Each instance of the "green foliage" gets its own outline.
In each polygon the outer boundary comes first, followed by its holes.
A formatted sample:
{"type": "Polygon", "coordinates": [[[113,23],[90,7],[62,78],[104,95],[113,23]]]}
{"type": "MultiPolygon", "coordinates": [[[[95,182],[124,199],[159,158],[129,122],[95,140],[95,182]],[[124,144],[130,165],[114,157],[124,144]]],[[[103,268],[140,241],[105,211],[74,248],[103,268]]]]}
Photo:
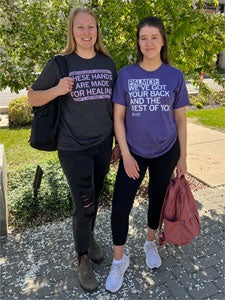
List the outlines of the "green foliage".
{"type": "Polygon", "coordinates": [[[67,18],[69,13],[70,7],[78,5],[81,1],[63,0],[65,1],[45,0],[41,1],[31,0],[23,0],[15,1],[7,0],[0,2],[0,19],[5,21],[0,23],[0,29],[1,33],[0,40],[2,45],[5,45],[1,49],[1,55],[0,68],[2,71],[0,75],[0,89],[8,87],[17,92],[23,88],[27,88],[36,79],[38,74],[49,58],[58,53],[65,47],[67,26],[67,18]]]}
{"type": "Polygon", "coordinates": [[[201,108],[205,106],[203,105],[208,105],[209,103],[209,99],[205,96],[203,94],[199,93],[198,95],[190,97],[190,103],[198,108],[201,108]]]}
{"type": "Polygon", "coordinates": [[[209,103],[213,103],[223,105],[224,107],[225,103],[225,88],[224,90],[218,91],[219,92],[214,91],[208,96],[209,102],[209,103]]]}
{"type": "Polygon", "coordinates": [[[0,140],[2,144],[4,144],[6,156],[7,163],[9,170],[16,168],[22,167],[25,165],[40,164],[44,161],[51,159],[57,159],[57,152],[51,152],[39,151],[31,147],[28,142],[30,134],[30,128],[29,127],[25,128],[0,128],[0,140]]]}
{"type": "MultiPolygon", "coordinates": [[[[30,128],[22,128],[16,129],[0,128],[0,139],[2,144],[4,144],[8,169],[8,188],[9,224],[15,229],[19,229],[38,225],[58,219],[60,219],[71,214],[71,200],[68,186],[59,164],[57,152],[51,152],[39,151],[30,147],[28,141],[30,132],[30,128]],[[40,165],[44,172],[37,199],[33,198],[33,184],[37,165],[40,165]]],[[[100,202],[100,204],[109,205],[111,201],[115,177],[116,169],[111,167],[109,174],[109,179],[107,176],[100,202]]]]}
{"type": "Polygon", "coordinates": [[[33,191],[33,183],[35,175],[36,167],[35,165],[30,166],[26,166],[17,170],[9,171],[8,176],[8,197],[9,217],[10,223],[14,228],[18,228],[35,225],[35,226],[47,221],[52,221],[57,219],[61,219],[71,214],[71,199],[67,183],[60,167],[56,160],[49,160],[42,164],[41,167],[44,172],[42,179],[41,185],[38,192],[37,198],[34,198],[33,191]]]}
{"type": "Polygon", "coordinates": [[[191,106],[194,106],[198,108],[203,108],[208,105],[220,105],[224,106],[225,104],[225,90],[220,90],[222,91],[214,91],[209,94],[205,95],[207,94],[201,93],[201,92],[196,95],[190,97],[190,102],[191,106]]]}
{"type": "Polygon", "coordinates": [[[189,111],[187,113],[187,117],[189,118],[193,118],[195,121],[196,122],[205,126],[225,132],[225,107],[217,107],[219,108],[208,109],[204,109],[189,111]]]}
{"type": "MultiPolygon", "coordinates": [[[[39,190],[36,198],[34,197],[33,184],[35,176],[36,166],[34,164],[30,166],[26,165],[8,172],[8,197],[9,219],[10,226],[17,229],[40,225],[44,223],[62,219],[72,214],[72,203],[69,189],[65,177],[57,160],[51,159],[53,160],[47,160],[41,164],[41,167],[44,172],[39,190]]],[[[116,168],[111,168],[105,182],[102,195],[99,201],[100,203],[108,206],[111,202],[112,196],[116,173],[116,168]]]]}
{"type": "Polygon", "coordinates": [[[111,165],[110,169],[105,179],[104,187],[103,188],[99,201],[100,204],[104,204],[104,206],[110,206],[111,204],[112,199],[113,195],[114,186],[117,172],[118,165],[117,163],[112,165],[111,165]]]}
{"type": "Polygon", "coordinates": [[[202,103],[197,101],[196,100],[195,106],[199,109],[203,108],[204,107],[202,103]]]}
{"type": "Polygon", "coordinates": [[[28,100],[26,96],[22,97],[21,97],[13,99],[9,104],[9,111],[8,115],[9,121],[9,126],[12,127],[23,126],[31,124],[32,118],[32,107],[28,104],[28,100]]]}
{"type": "Polygon", "coordinates": [[[106,0],[78,1],[66,0],[62,1],[56,0],[29,1],[23,0],[15,1],[7,0],[0,2],[0,19],[5,21],[0,23],[0,41],[3,46],[0,51],[1,57],[0,66],[1,70],[0,79],[0,90],[8,86],[15,91],[26,88],[36,80],[37,76],[49,58],[58,53],[65,47],[66,41],[67,17],[72,6],[77,6],[83,3],[94,8],[99,19],[104,42],[115,61],[119,69],[135,60],[136,42],[136,26],[140,19],[148,15],[160,16],[164,21],[167,30],[172,63],[193,79],[195,83],[199,85],[199,74],[202,69],[212,78],[216,78],[217,82],[222,83],[222,79],[216,69],[217,55],[224,49],[225,37],[224,15],[219,13],[215,14],[206,14],[203,8],[204,1],[195,1],[195,8],[192,0],[149,0],[145,1],[127,0],[106,0]]]}

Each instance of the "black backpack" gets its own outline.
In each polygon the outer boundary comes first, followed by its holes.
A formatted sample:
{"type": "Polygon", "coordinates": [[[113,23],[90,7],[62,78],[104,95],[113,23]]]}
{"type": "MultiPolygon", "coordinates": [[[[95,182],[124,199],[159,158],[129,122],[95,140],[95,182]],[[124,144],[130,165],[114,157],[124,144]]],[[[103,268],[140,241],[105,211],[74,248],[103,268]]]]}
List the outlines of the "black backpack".
{"type": "MultiPolygon", "coordinates": [[[[63,99],[65,95],[60,96],[44,105],[39,107],[33,107],[33,117],[29,142],[32,147],[39,150],[48,151],[53,151],[57,150],[58,125],[60,120],[61,110],[61,104],[63,99]]],[[[61,78],[68,76],[68,68],[65,57],[61,55],[58,55],[53,57],[58,66],[60,73],[61,78]]]]}

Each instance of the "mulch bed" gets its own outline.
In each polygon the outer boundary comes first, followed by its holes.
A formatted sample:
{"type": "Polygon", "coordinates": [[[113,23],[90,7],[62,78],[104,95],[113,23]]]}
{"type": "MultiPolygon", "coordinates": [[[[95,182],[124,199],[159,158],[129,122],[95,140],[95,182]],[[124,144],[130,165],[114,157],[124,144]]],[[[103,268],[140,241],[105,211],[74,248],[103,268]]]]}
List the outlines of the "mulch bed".
{"type": "MultiPolygon", "coordinates": [[[[195,192],[202,189],[208,188],[209,186],[205,184],[189,174],[186,174],[185,176],[190,185],[192,192],[195,192]]],[[[144,182],[140,187],[136,197],[139,199],[147,199],[147,184],[144,182]]]]}

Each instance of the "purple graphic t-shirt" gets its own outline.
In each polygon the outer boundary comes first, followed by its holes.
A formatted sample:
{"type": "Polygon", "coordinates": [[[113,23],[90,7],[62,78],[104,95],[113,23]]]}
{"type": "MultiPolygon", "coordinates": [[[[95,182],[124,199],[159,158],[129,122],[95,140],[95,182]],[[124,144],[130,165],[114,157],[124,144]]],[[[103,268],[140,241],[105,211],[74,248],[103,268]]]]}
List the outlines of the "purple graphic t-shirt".
{"type": "MultiPolygon", "coordinates": [[[[72,77],[74,81],[73,91],[66,95],[66,99],[62,102],[62,109],[58,140],[58,150],[73,150],[78,151],[87,149],[101,143],[113,133],[112,108],[112,92],[117,73],[115,64],[112,59],[101,54],[97,53],[95,57],[91,59],[80,58],[77,54],[73,53],[65,56],[69,70],[68,76],[72,77]]],[[[56,85],[60,78],[58,69],[56,63],[52,60],[50,60],[32,87],[35,90],[41,90],[48,89],[56,85]]]]}
{"type": "Polygon", "coordinates": [[[131,151],[140,156],[147,158],[152,158],[160,156],[167,152],[173,145],[177,138],[177,130],[173,112],[174,109],[189,105],[188,94],[183,74],[179,69],[163,63],[156,71],[150,72],[143,69],[137,64],[125,67],[120,70],[115,85],[113,93],[113,102],[126,106],[125,125],[127,141],[131,151]]]}

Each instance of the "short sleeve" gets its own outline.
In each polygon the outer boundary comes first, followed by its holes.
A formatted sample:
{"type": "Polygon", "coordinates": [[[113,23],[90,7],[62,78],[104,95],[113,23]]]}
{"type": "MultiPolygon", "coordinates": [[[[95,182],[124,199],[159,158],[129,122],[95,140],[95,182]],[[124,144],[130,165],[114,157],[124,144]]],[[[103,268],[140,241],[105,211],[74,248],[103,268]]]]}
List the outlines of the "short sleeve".
{"type": "Polygon", "coordinates": [[[178,82],[175,93],[175,99],[173,107],[174,109],[179,108],[184,106],[188,106],[190,103],[187,89],[183,74],[181,71],[179,73],[178,82]]]}
{"type": "Polygon", "coordinates": [[[60,77],[59,70],[55,61],[53,60],[55,59],[50,59],[36,80],[31,87],[35,90],[45,90],[50,88],[58,84],[60,77]]]}
{"type": "Polygon", "coordinates": [[[121,70],[118,75],[114,86],[113,93],[112,101],[115,103],[117,103],[126,106],[125,95],[125,91],[123,82],[123,76],[121,70]]]}

